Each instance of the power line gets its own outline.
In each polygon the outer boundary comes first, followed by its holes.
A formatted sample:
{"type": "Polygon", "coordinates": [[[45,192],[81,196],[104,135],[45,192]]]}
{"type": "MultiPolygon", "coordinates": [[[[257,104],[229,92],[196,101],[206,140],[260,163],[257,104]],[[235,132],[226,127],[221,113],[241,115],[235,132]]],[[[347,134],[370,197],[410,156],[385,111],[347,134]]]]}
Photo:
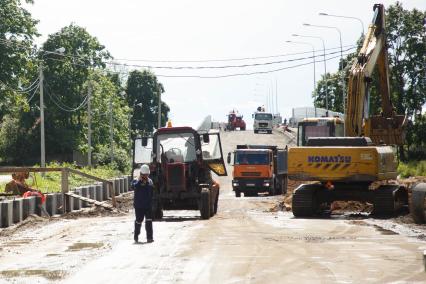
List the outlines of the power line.
{"type": "MultiPolygon", "coordinates": [[[[242,76],[247,76],[263,74],[267,74],[281,71],[289,69],[292,69],[313,64],[312,62],[308,62],[306,63],[305,63],[289,66],[271,70],[263,71],[259,71],[244,73],[237,73],[221,75],[208,76],[198,75],[171,75],[159,74],[155,74],[156,77],[175,78],[190,78],[209,79],[213,79],[224,78],[242,76]]],[[[340,58],[340,54],[336,56],[327,58],[326,60],[328,61],[333,59],[340,58]]],[[[109,72],[118,74],[122,74],[124,72],[117,72],[112,70],[108,70],[109,72]]],[[[322,62],[325,60],[319,60],[315,62],[322,62]]],[[[347,55],[352,53],[347,53],[343,55],[347,55]]],[[[126,74],[128,73],[127,71],[126,74]]]]}
{"type": "Polygon", "coordinates": [[[87,95],[84,97],[82,102],[78,106],[74,108],[69,106],[62,102],[60,98],[53,92],[51,91],[50,87],[46,84],[45,83],[46,87],[46,90],[45,90],[47,94],[55,105],[62,110],[68,112],[74,112],[79,110],[84,107],[87,103],[88,101],[88,97],[87,95]]]}
{"type": "MultiPolygon", "coordinates": [[[[246,60],[250,60],[263,59],[280,57],[291,56],[295,55],[308,54],[312,53],[311,49],[310,51],[291,53],[272,55],[266,56],[248,57],[236,58],[214,59],[210,59],[188,60],[167,60],[133,59],[120,59],[118,58],[113,60],[123,61],[138,62],[163,63],[192,63],[215,62],[238,61],[246,60]]],[[[345,45],[344,48],[354,48],[357,46],[355,45],[345,45]]],[[[339,47],[326,48],[325,50],[331,50],[340,49],[340,45],[339,47]]]]}
{"type": "MultiPolygon", "coordinates": [[[[284,60],[267,62],[236,65],[214,66],[159,66],[145,65],[125,64],[113,62],[114,63],[106,63],[110,65],[115,65],[141,68],[162,69],[173,69],[177,70],[184,69],[218,69],[237,68],[241,68],[262,66],[285,63],[298,61],[310,59],[313,59],[314,56],[307,56],[309,57],[304,57],[284,60]]],[[[339,50],[334,52],[327,53],[324,55],[332,55],[340,52],[339,50]]],[[[319,54],[314,57],[324,56],[323,54],[319,54]]],[[[345,52],[355,48],[349,48],[345,50],[345,52]]]]}
{"type": "Polygon", "coordinates": [[[11,87],[5,83],[1,81],[0,82],[1,84],[11,91],[21,93],[28,93],[32,91],[33,90],[38,87],[37,83],[39,82],[39,78],[35,78],[37,79],[31,83],[30,86],[23,89],[15,89],[11,87]]]}

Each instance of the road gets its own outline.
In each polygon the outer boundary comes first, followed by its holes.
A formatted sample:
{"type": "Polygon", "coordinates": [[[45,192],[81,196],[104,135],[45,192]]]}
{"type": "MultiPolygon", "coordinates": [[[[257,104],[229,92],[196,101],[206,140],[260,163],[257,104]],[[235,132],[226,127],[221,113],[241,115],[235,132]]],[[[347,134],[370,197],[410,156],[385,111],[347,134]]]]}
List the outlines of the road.
{"type": "MultiPolygon", "coordinates": [[[[426,241],[377,227],[378,221],[368,218],[354,218],[343,215],[320,219],[295,219],[290,212],[274,212],[269,210],[278,202],[280,197],[259,197],[235,198],[230,185],[231,177],[218,178],[222,186],[218,214],[209,220],[200,220],[198,211],[166,211],[164,221],[154,223],[154,243],[133,244],[132,236],[133,222],[133,212],[115,216],[68,219],[58,219],[48,222],[40,222],[26,229],[19,230],[10,237],[0,237],[0,283],[17,282],[43,282],[57,281],[67,283],[262,283],[308,282],[329,283],[426,282],[426,274],[423,267],[423,251],[426,247],[426,241]]],[[[277,133],[270,135],[254,134],[250,131],[222,134],[224,153],[231,151],[237,143],[252,143],[285,145],[288,137],[277,133]]],[[[396,227],[392,220],[386,224],[396,227]]]]}

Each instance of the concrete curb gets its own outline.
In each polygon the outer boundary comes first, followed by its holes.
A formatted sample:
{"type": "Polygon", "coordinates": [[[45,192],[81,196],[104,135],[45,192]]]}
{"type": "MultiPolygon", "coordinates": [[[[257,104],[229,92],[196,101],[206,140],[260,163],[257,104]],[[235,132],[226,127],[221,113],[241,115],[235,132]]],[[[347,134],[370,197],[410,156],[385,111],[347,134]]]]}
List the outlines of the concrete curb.
{"type": "MultiPolygon", "coordinates": [[[[31,214],[36,214],[43,217],[42,207],[47,211],[50,216],[54,215],[79,210],[83,207],[88,207],[92,205],[79,199],[58,193],[46,194],[46,199],[45,203],[41,204],[41,197],[32,196],[25,198],[19,198],[8,200],[4,200],[0,202],[0,228],[5,228],[23,221],[31,214]],[[65,211],[65,204],[69,204],[66,212],[65,211]]],[[[100,183],[84,186],[73,189],[70,190],[79,195],[93,199],[101,202],[110,199],[112,193],[106,184],[100,183]]],[[[132,178],[131,176],[123,176],[123,177],[112,179],[116,197],[131,190],[130,185],[132,178]]]]}

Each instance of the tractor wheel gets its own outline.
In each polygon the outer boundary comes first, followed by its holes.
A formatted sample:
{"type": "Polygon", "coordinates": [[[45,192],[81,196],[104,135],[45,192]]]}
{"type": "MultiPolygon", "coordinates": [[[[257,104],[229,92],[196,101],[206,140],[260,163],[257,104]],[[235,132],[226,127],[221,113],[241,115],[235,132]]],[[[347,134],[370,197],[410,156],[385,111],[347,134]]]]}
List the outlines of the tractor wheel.
{"type": "Polygon", "coordinates": [[[201,218],[205,220],[208,220],[210,217],[210,193],[209,189],[205,188],[204,187],[201,191],[201,197],[200,208],[201,218]]]}
{"type": "Polygon", "coordinates": [[[218,210],[218,202],[219,196],[219,192],[218,190],[216,197],[214,205],[214,214],[216,214],[218,210]]]}
{"type": "Polygon", "coordinates": [[[239,190],[235,190],[235,196],[239,198],[240,196],[241,198],[241,192],[239,190]]]}
{"type": "Polygon", "coordinates": [[[292,206],[293,214],[296,218],[299,217],[310,217],[316,214],[318,209],[318,206],[316,198],[316,192],[320,186],[315,184],[311,184],[307,185],[303,184],[297,188],[293,193],[292,206]]]}
{"type": "Polygon", "coordinates": [[[160,202],[156,201],[155,200],[152,209],[152,211],[153,219],[157,220],[161,220],[163,217],[163,212],[162,208],[160,204],[160,202]]]}

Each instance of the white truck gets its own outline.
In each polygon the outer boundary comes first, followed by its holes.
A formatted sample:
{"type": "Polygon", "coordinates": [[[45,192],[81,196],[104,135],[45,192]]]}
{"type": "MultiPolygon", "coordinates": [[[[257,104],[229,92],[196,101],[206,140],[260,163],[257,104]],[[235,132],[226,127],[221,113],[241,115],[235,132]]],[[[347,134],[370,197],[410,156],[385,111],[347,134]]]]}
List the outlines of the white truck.
{"type": "Polygon", "coordinates": [[[273,123],[273,117],[272,113],[262,112],[255,112],[253,115],[254,120],[254,124],[253,129],[254,129],[254,133],[258,133],[261,131],[266,132],[270,134],[272,133],[273,123]]]}

